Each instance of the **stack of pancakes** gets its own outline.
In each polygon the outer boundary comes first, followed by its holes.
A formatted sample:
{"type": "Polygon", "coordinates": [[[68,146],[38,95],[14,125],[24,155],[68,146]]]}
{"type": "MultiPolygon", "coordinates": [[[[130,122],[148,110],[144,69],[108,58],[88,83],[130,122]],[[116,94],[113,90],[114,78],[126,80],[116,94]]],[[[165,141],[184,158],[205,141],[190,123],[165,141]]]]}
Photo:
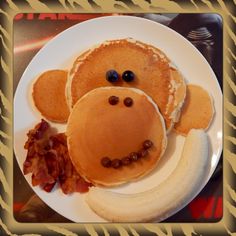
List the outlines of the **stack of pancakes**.
{"type": "Polygon", "coordinates": [[[113,85],[105,79],[106,72],[112,69],[116,71],[120,74],[127,70],[133,71],[135,75],[135,80],[130,83],[120,80],[114,84],[114,86],[137,88],[150,95],[159,108],[161,113],[164,118],[168,130],[172,129],[174,122],[178,121],[178,116],[185,97],[185,83],[180,73],[175,69],[170,66],[170,61],[164,53],[158,49],[154,47],[132,39],[124,39],[122,40],[116,40],[108,41],[92,49],[87,51],[77,58],[69,74],[69,78],[67,82],[67,87],[66,91],[69,107],[72,108],[79,98],[88,92],[96,88],[109,86],[113,85]]]}
{"type": "MultiPolygon", "coordinates": [[[[150,172],[157,164],[166,149],[167,135],[172,129],[181,116],[182,123],[174,127],[178,132],[185,135],[195,124],[188,121],[193,119],[189,115],[188,109],[196,109],[191,106],[199,96],[190,96],[186,98],[186,85],[182,75],[172,64],[168,57],[160,50],[150,45],[131,39],[122,39],[107,41],[83,53],[77,58],[68,74],[67,82],[59,96],[66,98],[70,115],[67,122],[67,129],[66,133],[70,157],[77,171],[86,179],[95,185],[112,186],[136,179],[150,172]],[[129,165],[118,168],[106,168],[101,163],[102,157],[122,158],[141,149],[143,140],[151,140],[153,144],[147,156],[129,165]],[[135,79],[130,82],[126,82],[120,78],[117,82],[111,83],[105,78],[108,70],[114,70],[121,75],[124,71],[131,70],[135,75],[135,79]],[[118,104],[114,105],[109,104],[109,96],[115,96],[119,98],[118,104]],[[126,97],[133,99],[133,104],[130,108],[123,104],[126,97]],[[185,108],[185,115],[181,115],[181,109],[185,101],[191,98],[191,100],[185,108]],[[189,127],[184,127],[186,119],[189,127]]],[[[204,93],[205,99],[211,101],[205,110],[209,110],[208,114],[203,114],[205,123],[196,128],[207,128],[213,115],[212,101],[206,91],[200,91],[201,87],[194,89],[187,87],[190,95],[192,90],[200,96],[204,93]]],[[[68,111],[66,111],[61,122],[65,121],[68,111]]],[[[52,115],[47,117],[45,112],[41,112],[49,121],[52,115]]],[[[55,107],[60,106],[57,100],[55,107]]],[[[36,103],[36,107],[42,107],[36,103]]],[[[37,97],[34,92],[33,97],[37,97]]]]}

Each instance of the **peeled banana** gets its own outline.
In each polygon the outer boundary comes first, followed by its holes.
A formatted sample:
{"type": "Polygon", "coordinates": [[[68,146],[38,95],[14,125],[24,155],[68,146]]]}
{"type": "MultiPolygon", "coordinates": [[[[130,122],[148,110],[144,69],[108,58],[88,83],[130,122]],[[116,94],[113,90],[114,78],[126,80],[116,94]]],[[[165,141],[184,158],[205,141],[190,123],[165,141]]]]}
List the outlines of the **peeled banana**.
{"type": "Polygon", "coordinates": [[[209,146],[207,134],[202,130],[193,129],[189,133],[185,141],[181,157],[177,166],[169,177],[159,185],[150,190],[143,192],[132,194],[124,194],[113,192],[96,187],[90,189],[90,190],[86,197],[86,200],[88,204],[95,213],[109,221],[116,222],[140,222],[161,221],[173,214],[182,207],[190,202],[201,188],[207,179],[209,165],[210,161],[208,155],[208,146],[209,146]]]}

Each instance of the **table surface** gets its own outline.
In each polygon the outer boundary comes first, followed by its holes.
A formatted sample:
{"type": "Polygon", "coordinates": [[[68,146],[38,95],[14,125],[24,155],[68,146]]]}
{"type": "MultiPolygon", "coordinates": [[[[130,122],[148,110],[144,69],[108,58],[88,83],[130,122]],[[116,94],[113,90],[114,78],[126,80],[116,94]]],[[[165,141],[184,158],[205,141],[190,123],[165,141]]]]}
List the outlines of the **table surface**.
{"type": "MultiPolygon", "coordinates": [[[[107,14],[18,14],[14,21],[14,78],[13,89],[15,90],[20,79],[25,69],[34,56],[40,49],[47,42],[56,35],[69,27],[73,25],[91,18],[103,16],[107,14]]],[[[193,201],[180,211],[171,217],[165,220],[164,222],[216,222],[220,220],[222,216],[222,210],[223,206],[222,199],[223,192],[222,183],[222,157],[213,176],[205,187],[197,197],[193,201]]],[[[15,158],[14,159],[14,215],[16,220],[20,222],[70,222],[69,220],[58,214],[49,207],[36,196],[24,177],[19,167],[15,158]]],[[[136,14],[136,16],[145,17],[166,25],[177,15],[175,14],[162,15],[156,14],[136,14]]]]}

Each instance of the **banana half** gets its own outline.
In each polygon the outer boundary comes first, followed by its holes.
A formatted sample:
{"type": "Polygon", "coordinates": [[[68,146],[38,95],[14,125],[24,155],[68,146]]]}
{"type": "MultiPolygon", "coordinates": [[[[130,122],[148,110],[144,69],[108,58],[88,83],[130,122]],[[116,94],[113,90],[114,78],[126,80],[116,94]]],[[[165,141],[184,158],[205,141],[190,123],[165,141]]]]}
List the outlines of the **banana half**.
{"type": "Polygon", "coordinates": [[[206,133],[202,130],[195,130],[191,130],[186,138],[181,157],[177,167],[167,179],[159,185],[150,190],[144,192],[132,194],[122,194],[109,191],[95,187],[91,188],[86,198],[87,203],[95,213],[109,221],[116,222],[137,222],[160,221],[166,218],[177,209],[189,203],[196,195],[196,191],[202,188],[204,181],[206,181],[210,162],[208,155],[208,138],[206,133]]]}

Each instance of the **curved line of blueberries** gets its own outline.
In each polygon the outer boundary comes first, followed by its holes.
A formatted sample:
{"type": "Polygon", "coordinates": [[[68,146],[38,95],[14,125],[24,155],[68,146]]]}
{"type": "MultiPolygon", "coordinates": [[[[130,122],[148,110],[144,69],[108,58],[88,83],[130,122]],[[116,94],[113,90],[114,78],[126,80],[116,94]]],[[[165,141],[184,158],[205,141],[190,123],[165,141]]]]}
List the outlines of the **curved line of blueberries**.
{"type": "Polygon", "coordinates": [[[141,158],[146,157],[148,154],[148,149],[149,149],[153,146],[153,142],[150,140],[145,140],[142,145],[142,149],[141,149],[137,152],[132,152],[127,156],[120,159],[116,158],[111,160],[109,157],[103,157],[101,160],[102,167],[103,166],[107,168],[111,167],[115,169],[117,169],[121,167],[122,166],[126,166],[132,163],[137,161],[141,158]]]}

